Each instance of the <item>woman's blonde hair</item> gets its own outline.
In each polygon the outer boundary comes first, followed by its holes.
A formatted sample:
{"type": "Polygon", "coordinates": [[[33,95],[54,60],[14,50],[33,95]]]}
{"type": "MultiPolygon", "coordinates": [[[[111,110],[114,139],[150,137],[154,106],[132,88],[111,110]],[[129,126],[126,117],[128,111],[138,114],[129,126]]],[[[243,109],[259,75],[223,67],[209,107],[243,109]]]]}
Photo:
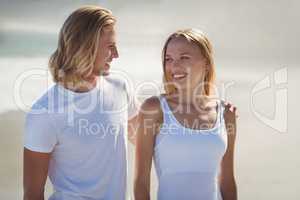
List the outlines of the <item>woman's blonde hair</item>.
{"type": "Polygon", "coordinates": [[[185,29],[183,30],[179,30],[169,36],[164,45],[162,53],[162,58],[163,72],[164,74],[163,79],[164,87],[166,94],[171,94],[175,92],[176,92],[176,87],[172,84],[170,83],[171,77],[171,75],[166,73],[165,64],[165,59],[167,47],[170,41],[174,38],[176,38],[181,37],[185,39],[189,42],[191,42],[197,45],[200,49],[202,54],[206,59],[208,63],[208,68],[205,73],[206,73],[204,77],[204,83],[202,83],[204,86],[204,95],[208,96],[212,94],[212,86],[214,82],[215,78],[215,69],[212,48],[212,46],[210,42],[206,36],[200,31],[196,29],[185,29]]]}
{"type": "Polygon", "coordinates": [[[84,6],[74,11],[65,21],[60,31],[59,36],[58,46],[54,53],[51,56],[49,62],[49,68],[55,82],[70,82],[75,83],[81,81],[85,77],[91,74],[94,68],[94,65],[98,48],[100,34],[103,27],[114,24],[116,20],[110,11],[98,6],[84,6]]]}

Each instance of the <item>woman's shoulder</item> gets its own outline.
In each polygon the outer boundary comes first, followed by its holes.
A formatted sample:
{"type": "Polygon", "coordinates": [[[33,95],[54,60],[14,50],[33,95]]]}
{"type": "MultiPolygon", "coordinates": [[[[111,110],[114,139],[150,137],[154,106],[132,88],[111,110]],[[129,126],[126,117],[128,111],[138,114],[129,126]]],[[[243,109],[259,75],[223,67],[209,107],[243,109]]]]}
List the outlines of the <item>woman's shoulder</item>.
{"type": "Polygon", "coordinates": [[[157,111],[161,110],[160,102],[160,98],[162,97],[159,96],[152,96],[144,100],[144,102],[142,104],[141,108],[145,110],[146,111],[157,111]]]}
{"type": "Polygon", "coordinates": [[[157,119],[155,120],[161,119],[163,111],[162,113],[162,111],[160,101],[161,96],[152,96],[148,98],[142,103],[142,105],[140,111],[142,114],[148,118],[157,119]]]}

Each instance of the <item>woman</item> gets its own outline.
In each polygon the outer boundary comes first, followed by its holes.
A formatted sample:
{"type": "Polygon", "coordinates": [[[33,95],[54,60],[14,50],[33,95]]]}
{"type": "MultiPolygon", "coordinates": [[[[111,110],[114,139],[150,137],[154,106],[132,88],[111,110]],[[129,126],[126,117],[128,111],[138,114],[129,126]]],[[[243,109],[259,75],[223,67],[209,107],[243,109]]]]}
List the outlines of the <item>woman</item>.
{"type": "Polygon", "coordinates": [[[192,29],[178,31],[171,35],[164,45],[162,58],[163,60],[164,82],[166,93],[158,97],[151,97],[144,102],[139,115],[140,125],[138,129],[136,143],[136,167],[134,192],[136,200],[150,200],[150,172],[153,157],[158,179],[159,186],[157,196],[158,200],[237,200],[237,193],[234,175],[234,147],[236,132],[236,108],[230,104],[214,98],[212,91],[214,82],[215,72],[212,54],[212,47],[209,41],[200,31],[192,29]]]}

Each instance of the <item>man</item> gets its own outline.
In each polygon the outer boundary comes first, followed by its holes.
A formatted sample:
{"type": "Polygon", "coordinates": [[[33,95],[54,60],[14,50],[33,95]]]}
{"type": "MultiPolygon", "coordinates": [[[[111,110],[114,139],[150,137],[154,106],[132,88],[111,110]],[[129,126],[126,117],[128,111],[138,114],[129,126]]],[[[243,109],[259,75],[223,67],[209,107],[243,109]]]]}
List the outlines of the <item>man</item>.
{"type": "Polygon", "coordinates": [[[123,136],[127,134],[127,127],[134,127],[136,121],[137,107],[130,97],[128,86],[125,82],[110,73],[110,64],[112,60],[118,58],[118,53],[116,45],[114,25],[116,21],[111,12],[103,8],[95,6],[84,6],[73,12],[66,20],[60,32],[58,46],[50,59],[49,66],[53,79],[56,84],[52,87],[34,103],[31,110],[27,115],[26,120],[24,142],[24,200],[44,200],[44,187],[48,174],[53,186],[54,192],[49,199],[54,200],[81,200],[85,199],[98,200],[124,200],[126,195],[126,141],[123,136]]]}

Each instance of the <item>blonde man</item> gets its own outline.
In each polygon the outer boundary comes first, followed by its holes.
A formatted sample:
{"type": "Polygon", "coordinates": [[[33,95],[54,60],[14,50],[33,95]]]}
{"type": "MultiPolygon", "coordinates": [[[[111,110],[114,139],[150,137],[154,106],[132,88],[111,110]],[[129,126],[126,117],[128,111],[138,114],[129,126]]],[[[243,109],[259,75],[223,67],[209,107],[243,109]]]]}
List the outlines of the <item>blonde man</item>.
{"type": "Polygon", "coordinates": [[[44,200],[44,187],[48,174],[52,183],[54,191],[49,200],[81,200],[85,199],[96,200],[124,200],[126,195],[126,141],[123,136],[127,134],[127,127],[132,125],[136,120],[137,107],[131,100],[127,84],[109,73],[111,60],[118,58],[118,53],[116,45],[114,25],[116,20],[110,11],[96,6],[85,6],[74,11],[66,20],[60,32],[58,46],[50,59],[49,66],[55,85],[51,88],[35,102],[26,118],[24,141],[24,200],[44,200]]]}

